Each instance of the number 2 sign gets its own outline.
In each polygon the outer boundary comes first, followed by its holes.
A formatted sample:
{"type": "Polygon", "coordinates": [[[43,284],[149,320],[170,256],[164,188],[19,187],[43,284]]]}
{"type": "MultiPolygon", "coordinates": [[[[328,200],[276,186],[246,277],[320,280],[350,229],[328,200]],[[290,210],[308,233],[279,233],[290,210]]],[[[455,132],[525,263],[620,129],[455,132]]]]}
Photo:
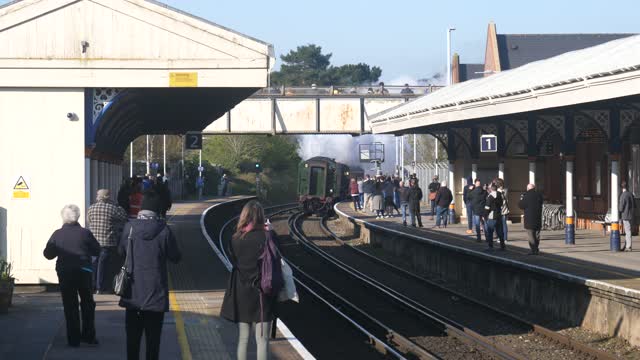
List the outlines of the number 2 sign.
{"type": "Polygon", "coordinates": [[[187,133],[185,137],[185,149],[190,150],[201,150],[202,148],[202,133],[187,133]]]}
{"type": "Polygon", "coordinates": [[[483,152],[497,152],[497,139],[496,135],[492,135],[488,134],[490,135],[482,135],[480,139],[481,147],[480,151],[483,152]]]}

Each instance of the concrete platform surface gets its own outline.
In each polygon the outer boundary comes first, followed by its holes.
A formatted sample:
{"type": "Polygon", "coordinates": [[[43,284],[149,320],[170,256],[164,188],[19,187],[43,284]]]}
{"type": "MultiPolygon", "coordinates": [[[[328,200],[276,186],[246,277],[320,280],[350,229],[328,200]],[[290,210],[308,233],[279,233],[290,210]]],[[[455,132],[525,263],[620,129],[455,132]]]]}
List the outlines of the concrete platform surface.
{"type": "MultiPolygon", "coordinates": [[[[337,205],[337,209],[345,215],[387,229],[426,238],[433,241],[458,247],[498,261],[506,261],[528,267],[532,269],[561,277],[568,277],[576,281],[584,281],[587,285],[615,290],[636,298],[640,298],[640,251],[628,252],[610,252],[609,238],[600,231],[590,230],[576,230],[575,245],[565,245],[564,240],[564,231],[541,231],[540,255],[534,256],[527,255],[530,248],[522,224],[509,224],[507,250],[503,252],[498,250],[488,253],[484,251],[487,247],[484,234],[482,243],[475,242],[475,233],[471,235],[466,234],[467,224],[452,224],[445,228],[435,228],[435,220],[431,220],[427,210],[423,210],[422,217],[424,228],[403,227],[400,215],[395,215],[391,218],[379,219],[369,212],[355,212],[350,202],[342,202],[337,205]]],[[[634,237],[634,241],[639,242],[640,238],[634,237]]]]}
{"type": "MultiPolygon", "coordinates": [[[[226,199],[198,202],[176,203],[169,215],[168,221],[178,240],[184,258],[180,264],[169,266],[171,312],[166,313],[161,342],[161,359],[235,359],[237,336],[236,325],[220,318],[219,313],[229,274],[214,253],[201,231],[200,218],[203,211],[209,207],[226,199]]],[[[82,345],[78,348],[71,348],[66,345],[66,335],[63,310],[60,294],[56,291],[43,291],[43,287],[20,287],[14,297],[14,304],[7,315],[0,315],[0,359],[41,360],[105,360],[109,359],[120,360],[126,358],[126,342],[124,322],[125,311],[117,305],[119,298],[113,295],[96,295],[96,329],[100,346],[92,347],[82,345]]],[[[287,337],[278,331],[277,338],[270,343],[271,359],[302,359],[290,344],[291,336],[287,337]]],[[[251,339],[249,357],[255,357],[253,339],[251,339]]],[[[144,341],[141,354],[144,354],[144,341]]]]}

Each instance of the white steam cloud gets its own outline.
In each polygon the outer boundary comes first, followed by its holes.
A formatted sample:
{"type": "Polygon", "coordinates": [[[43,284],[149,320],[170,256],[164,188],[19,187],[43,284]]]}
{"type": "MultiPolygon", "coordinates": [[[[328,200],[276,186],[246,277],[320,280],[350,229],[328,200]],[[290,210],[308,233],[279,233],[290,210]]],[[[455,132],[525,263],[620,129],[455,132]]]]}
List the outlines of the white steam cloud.
{"type": "Polygon", "coordinates": [[[361,163],[359,159],[359,145],[379,142],[385,144],[385,160],[381,166],[384,174],[393,174],[395,169],[395,140],[393,135],[365,135],[354,137],[347,135],[299,135],[300,143],[299,155],[305,160],[315,156],[323,156],[333,158],[338,162],[346,164],[351,167],[360,167],[367,173],[374,175],[373,165],[370,163],[361,163]]]}

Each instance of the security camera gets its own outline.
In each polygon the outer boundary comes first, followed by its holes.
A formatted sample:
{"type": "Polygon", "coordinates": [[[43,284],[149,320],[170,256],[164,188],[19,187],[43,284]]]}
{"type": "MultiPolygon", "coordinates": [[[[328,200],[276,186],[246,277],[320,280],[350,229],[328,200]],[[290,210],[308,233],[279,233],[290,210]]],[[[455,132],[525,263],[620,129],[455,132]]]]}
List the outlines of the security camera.
{"type": "Polygon", "coordinates": [[[67,116],[66,114],[68,120],[73,121],[77,120],[77,117],[75,113],[69,112],[68,114],[67,112],[67,116]]]}

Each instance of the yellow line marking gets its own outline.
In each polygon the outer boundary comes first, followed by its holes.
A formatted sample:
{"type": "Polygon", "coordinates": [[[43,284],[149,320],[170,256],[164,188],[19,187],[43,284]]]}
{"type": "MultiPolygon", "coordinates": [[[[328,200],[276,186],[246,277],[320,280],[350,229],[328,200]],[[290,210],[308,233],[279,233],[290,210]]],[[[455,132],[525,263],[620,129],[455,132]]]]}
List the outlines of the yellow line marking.
{"type": "MultiPolygon", "coordinates": [[[[180,346],[183,360],[192,360],[192,355],[189,344],[181,312],[180,306],[177,300],[175,293],[173,291],[169,291],[169,297],[170,307],[174,315],[177,334],[178,338],[178,342],[180,346]]],[[[172,282],[170,275],[168,278],[169,284],[169,288],[173,289],[172,282]]]]}

